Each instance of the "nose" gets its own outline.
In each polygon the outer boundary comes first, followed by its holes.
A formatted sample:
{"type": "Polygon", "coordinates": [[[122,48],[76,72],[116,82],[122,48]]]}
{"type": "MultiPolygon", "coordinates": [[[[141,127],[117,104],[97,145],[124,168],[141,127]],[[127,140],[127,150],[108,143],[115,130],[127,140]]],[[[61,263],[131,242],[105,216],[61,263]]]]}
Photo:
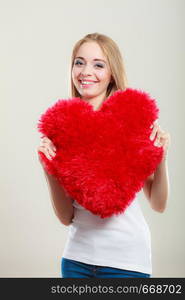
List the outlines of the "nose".
{"type": "Polygon", "coordinates": [[[90,67],[87,63],[85,66],[84,64],[82,71],[81,69],[81,73],[82,77],[91,76],[92,74],[92,70],[91,65],[90,67]]]}

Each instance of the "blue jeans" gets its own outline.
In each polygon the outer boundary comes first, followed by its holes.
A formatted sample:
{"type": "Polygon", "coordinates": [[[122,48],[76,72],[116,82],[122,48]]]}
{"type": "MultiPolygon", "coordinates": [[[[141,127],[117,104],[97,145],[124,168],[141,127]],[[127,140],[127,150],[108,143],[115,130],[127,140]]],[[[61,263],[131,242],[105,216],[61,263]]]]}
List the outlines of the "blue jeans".
{"type": "Polygon", "coordinates": [[[148,274],[132,271],[115,268],[110,267],[93,265],[69,259],[62,257],[61,266],[61,270],[62,278],[145,278],[150,277],[150,274],[148,274]]]}

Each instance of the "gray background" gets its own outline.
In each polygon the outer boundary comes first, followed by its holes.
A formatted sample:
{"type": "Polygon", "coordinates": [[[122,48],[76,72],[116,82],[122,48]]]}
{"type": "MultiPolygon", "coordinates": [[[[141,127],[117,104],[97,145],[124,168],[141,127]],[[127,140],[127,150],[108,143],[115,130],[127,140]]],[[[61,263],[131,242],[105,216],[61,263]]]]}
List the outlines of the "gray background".
{"type": "Polygon", "coordinates": [[[14,1],[0,0],[0,33],[1,45],[0,49],[1,113],[1,169],[0,234],[1,238],[0,255],[0,277],[60,277],[60,261],[69,228],[61,224],[55,216],[49,196],[48,190],[44,175],[38,160],[36,150],[40,142],[40,135],[37,131],[36,126],[38,119],[43,112],[58,99],[68,97],[69,93],[69,69],[71,53],[74,43],[85,35],[96,31],[108,35],[117,42],[123,55],[130,87],[143,89],[156,98],[160,111],[159,123],[162,129],[169,132],[171,136],[171,143],[168,153],[168,161],[170,185],[170,193],[167,210],[161,214],[156,212],[151,209],[142,191],[138,194],[144,213],[152,234],[153,277],[185,277],[185,268],[184,247],[185,243],[184,232],[184,212],[185,208],[184,193],[184,161],[183,156],[184,150],[184,120],[184,103],[185,95],[183,74],[185,67],[184,61],[185,45],[184,40],[185,0],[119,0],[67,1],[56,0],[14,1]]]}

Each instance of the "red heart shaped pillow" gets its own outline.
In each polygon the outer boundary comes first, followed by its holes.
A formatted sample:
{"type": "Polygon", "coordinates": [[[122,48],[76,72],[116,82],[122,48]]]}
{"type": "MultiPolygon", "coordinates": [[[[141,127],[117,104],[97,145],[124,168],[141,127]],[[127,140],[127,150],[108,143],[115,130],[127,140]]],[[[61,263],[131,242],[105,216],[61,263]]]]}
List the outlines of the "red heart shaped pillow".
{"type": "Polygon", "coordinates": [[[163,148],[154,146],[149,137],[152,130],[150,126],[158,117],[159,110],[156,104],[156,100],[152,98],[145,92],[134,89],[128,88],[124,91],[118,90],[111,96],[104,101],[100,109],[95,111],[91,104],[79,98],[65,99],[60,99],[41,116],[38,123],[38,130],[52,140],[57,149],[55,157],[50,161],[43,153],[39,151],[40,158],[42,159],[48,172],[56,177],[61,185],[65,188],[69,195],[81,205],[93,213],[103,218],[123,212],[135,197],[137,192],[141,190],[147,177],[153,173],[160,162],[163,154],[163,148]]]}

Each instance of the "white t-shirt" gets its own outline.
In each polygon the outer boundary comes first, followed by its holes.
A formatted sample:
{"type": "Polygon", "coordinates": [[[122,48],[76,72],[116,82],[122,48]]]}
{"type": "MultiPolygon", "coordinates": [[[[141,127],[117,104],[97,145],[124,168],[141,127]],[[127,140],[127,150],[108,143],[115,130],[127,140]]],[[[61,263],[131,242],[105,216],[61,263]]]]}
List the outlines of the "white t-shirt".
{"type": "Polygon", "coordinates": [[[124,213],[106,218],[103,219],[98,216],[93,214],[80,205],[74,200],[73,204],[74,208],[74,217],[69,227],[68,238],[63,253],[63,257],[85,263],[100,266],[105,266],[150,274],[152,273],[151,254],[151,242],[150,231],[143,215],[137,198],[136,197],[124,213]]]}

